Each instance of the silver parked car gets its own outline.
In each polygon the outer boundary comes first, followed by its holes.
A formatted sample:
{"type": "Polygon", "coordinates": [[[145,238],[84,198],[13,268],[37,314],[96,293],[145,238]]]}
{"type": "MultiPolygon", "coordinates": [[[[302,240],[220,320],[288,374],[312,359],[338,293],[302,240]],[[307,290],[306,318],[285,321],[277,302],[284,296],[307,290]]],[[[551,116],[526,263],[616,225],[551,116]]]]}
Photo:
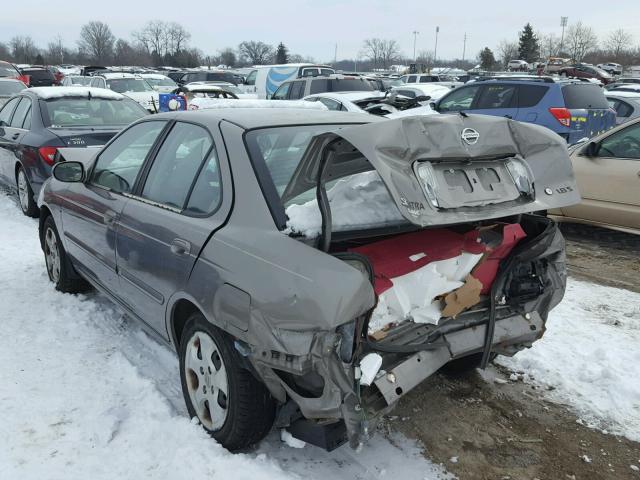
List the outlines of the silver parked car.
{"type": "Polygon", "coordinates": [[[402,397],[444,365],[460,368],[484,366],[497,354],[512,355],[542,337],[548,313],[563,297],[566,279],[564,241],[553,220],[529,213],[576,203],[579,199],[564,141],[546,128],[483,115],[425,116],[390,120],[357,113],[288,109],[230,109],[161,114],[132,124],[96,154],[81,149],[60,149],[63,158],[40,193],[40,236],[49,277],[60,291],[75,292],[92,285],[178,351],[183,394],[190,415],[228,449],[237,450],[260,441],[275,423],[303,440],[332,449],[347,441],[354,447],[366,439],[377,419],[402,397]]]}

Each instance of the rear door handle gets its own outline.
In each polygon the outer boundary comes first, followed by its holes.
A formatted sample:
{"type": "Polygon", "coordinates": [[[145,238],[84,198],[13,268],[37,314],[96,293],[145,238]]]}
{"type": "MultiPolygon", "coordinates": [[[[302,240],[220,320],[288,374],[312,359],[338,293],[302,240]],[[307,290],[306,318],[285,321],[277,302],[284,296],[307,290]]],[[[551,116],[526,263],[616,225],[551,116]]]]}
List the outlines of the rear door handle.
{"type": "Polygon", "coordinates": [[[177,255],[188,255],[190,252],[191,245],[188,241],[178,238],[177,238],[172,241],[171,246],[171,252],[177,255]]]}

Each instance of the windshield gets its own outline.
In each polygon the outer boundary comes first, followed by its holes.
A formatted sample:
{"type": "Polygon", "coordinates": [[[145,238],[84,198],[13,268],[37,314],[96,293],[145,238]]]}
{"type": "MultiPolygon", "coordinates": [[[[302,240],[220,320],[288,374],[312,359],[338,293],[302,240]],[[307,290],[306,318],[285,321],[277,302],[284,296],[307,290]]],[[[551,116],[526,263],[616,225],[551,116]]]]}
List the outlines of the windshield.
{"type": "Polygon", "coordinates": [[[7,81],[0,81],[0,96],[10,96],[21,91],[27,87],[21,82],[7,81]]]}
{"type": "Polygon", "coordinates": [[[158,79],[154,78],[147,78],[145,79],[150,85],[155,86],[162,86],[173,87],[177,87],[177,85],[174,81],[169,78],[158,79]]]}
{"type": "Polygon", "coordinates": [[[119,93],[134,92],[148,92],[153,90],[147,82],[141,79],[131,78],[122,78],[118,79],[110,79],[106,81],[108,88],[114,91],[119,93]]]}
{"type": "Polygon", "coordinates": [[[220,87],[227,91],[231,92],[237,95],[239,94],[243,94],[244,93],[239,87],[231,85],[220,85],[220,87]]]}
{"type": "Polygon", "coordinates": [[[93,97],[91,99],[74,97],[62,97],[60,98],[53,98],[42,102],[43,119],[46,127],[114,126],[121,125],[126,125],[146,115],[147,111],[131,99],[108,99],[93,97]]]}

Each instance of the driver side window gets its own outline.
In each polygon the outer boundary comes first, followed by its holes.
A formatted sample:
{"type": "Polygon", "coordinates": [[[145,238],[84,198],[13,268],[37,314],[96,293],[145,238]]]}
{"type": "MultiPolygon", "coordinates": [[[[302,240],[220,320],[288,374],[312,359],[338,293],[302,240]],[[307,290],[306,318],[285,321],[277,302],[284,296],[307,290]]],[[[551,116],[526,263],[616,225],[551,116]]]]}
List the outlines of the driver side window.
{"type": "Polygon", "coordinates": [[[133,126],[124,132],[101,152],[95,164],[90,183],[119,193],[130,193],[133,188],[135,181],[147,155],[167,122],[161,121],[147,121],[133,126]]]}
{"type": "Polygon", "coordinates": [[[611,135],[602,141],[598,150],[598,157],[609,157],[631,159],[640,159],[640,124],[636,124],[611,135]]]}
{"type": "Polygon", "coordinates": [[[276,90],[272,97],[273,100],[283,100],[287,98],[287,94],[292,83],[288,82],[283,84],[276,90]]]}
{"type": "Polygon", "coordinates": [[[463,87],[455,90],[450,94],[442,99],[438,106],[438,111],[442,112],[467,110],[471,108],[475,96],[480,86],[471,86],[469,87],[463,87]]]}

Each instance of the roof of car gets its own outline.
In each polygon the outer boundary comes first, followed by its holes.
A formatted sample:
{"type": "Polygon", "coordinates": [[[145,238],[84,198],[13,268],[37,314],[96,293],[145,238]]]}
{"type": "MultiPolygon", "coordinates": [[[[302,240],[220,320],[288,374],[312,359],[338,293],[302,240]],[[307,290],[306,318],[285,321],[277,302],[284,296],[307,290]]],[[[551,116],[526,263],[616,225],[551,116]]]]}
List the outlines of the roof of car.
{"type": "Polygon", "coordinates": [[[86,97],[90,96],[96,98],[115,99],[119,100],[127,97],[114,91],[107,89],[90,87],[70,86],[52,86],[48,87],[33,87],[23,92],[42,99],[47,99],[67,97],[86,97]]]}
{"type": "Polygon", "coordinates": [[[640,90],[636,91],[622,90],[623,91],[613,90],[605,92],[605,96],[608,97],[616,97],[625,98],[640,99],[640,90]]]}
{"type": "Polygon", "coordinates": [[[333,111],[290,108],[276,109],[264,108],[235,108],[231,109],[201,110],[166,113],[155,115],[154,119],[165,117],[187,120],[207,124],[213,128],[220,120],[225,120],[246,129],[281,126],[325,124],[369,123],[373,121],[385,120],[366,113],[342,112],[333,111]]]}
{"type": "Polygon", "coordinates": [[[354,102],[359,101],[364,99],[375,98],[382,98],[385,96],[382,92],[372,91],[357,91],[355,92],[325,92],[321,93],[311,94],[307,97],[313,97],[332,98],[354,102]]]}
{"type": "Polygon", "coordinates": [[[138,74],[119,72],[101,72],[93,76],[98,77],[103,77],[106,79],[129,78],[135,78],[140,79],[139,75],[138,74]]]}
{"type": "Polygon", "coordinates": [[[156,73],[139,73],[141,74],[136,74],[143,78],[156,79],[165,79],[170,77],[165,76],[167,75],[156,73]]]}

